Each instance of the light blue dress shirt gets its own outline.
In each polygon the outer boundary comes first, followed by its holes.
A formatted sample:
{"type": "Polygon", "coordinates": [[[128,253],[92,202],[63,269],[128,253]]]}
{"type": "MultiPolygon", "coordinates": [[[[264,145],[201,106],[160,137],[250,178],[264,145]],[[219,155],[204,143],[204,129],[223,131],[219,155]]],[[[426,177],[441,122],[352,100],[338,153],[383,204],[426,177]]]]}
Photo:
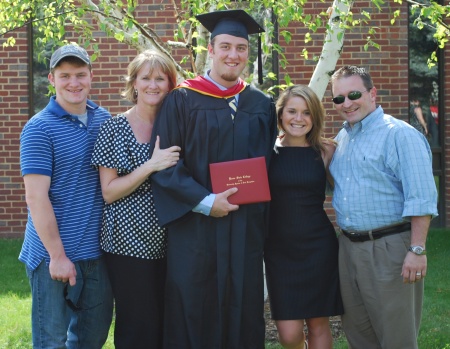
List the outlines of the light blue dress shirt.
{"type": "Polygon", "coordinates": [[[338,143],[330,168],[335,184],[332,203],[336,211],[337,223],[341,229],[352,231],[362,231],[380,228],[410,220],[412,216],[437,216],[437,192],[432,170],[432,157],[429,145],[425,137],[407,123],[384,113],[383,109],[379,105],[376,110],[352,127],[347,121],[335,139],[338,143]]]}

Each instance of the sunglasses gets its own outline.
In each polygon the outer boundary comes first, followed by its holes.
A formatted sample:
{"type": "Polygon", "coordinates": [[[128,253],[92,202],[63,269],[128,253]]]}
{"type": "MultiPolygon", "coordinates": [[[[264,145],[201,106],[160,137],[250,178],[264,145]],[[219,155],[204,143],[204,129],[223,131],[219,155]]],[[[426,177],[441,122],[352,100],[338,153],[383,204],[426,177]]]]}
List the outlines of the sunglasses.
{"type": "MultiPolygon", "coordinates": [[[[370,91],[370,89],[363,91],[351,91],[347,96],[348,99],[351,100],[357,100],[361,98],[363,93],[366,92],[370,91]]],[[[340,95],[333,98],[332,97],[332,101],[335,103],[333,104],[341,104],[345,102],[345,96],[340,95]]]]}

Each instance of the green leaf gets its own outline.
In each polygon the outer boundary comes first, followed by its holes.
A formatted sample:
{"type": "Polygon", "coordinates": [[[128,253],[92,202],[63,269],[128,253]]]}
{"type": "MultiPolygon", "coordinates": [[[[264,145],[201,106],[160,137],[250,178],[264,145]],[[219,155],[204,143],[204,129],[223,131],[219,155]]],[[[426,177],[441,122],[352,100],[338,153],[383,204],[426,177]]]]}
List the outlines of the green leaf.
{"type": "Polygon", "coordinates": [[[116,34],[115,32],[114,38],[120,42],[122,42],[124,39],[124,33],[122,32],[117,32],[116,34]]]}

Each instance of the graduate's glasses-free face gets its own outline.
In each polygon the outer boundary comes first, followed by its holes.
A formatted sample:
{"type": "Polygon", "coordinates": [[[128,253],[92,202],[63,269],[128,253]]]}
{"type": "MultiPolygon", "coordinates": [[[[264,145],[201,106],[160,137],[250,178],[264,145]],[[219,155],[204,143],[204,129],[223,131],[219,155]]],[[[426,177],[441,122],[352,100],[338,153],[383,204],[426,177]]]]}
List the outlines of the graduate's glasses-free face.
{"type": "Polygon", "coordinates": [[[248,62],[249,49],[248,42],[246,39],[226,34],[220,34],[215,37],[213,42],[208,45],[208,51],[212,61],[210,76],[213,80],[227,88],[234,86],[248,62]]]}
{"type": "Polygon", "coordinates": [[[347,96],[344,96],[340,95],[333,98],[332,99],[333,103],[338,105],[343,103],[345,102],[345,98],[347,98],[352,101],[357,100],[361,98],[363,93],[371,91],[370,90],[369,88],[368,90],[362,91],[353,91],[349,92],[347,96]]]}

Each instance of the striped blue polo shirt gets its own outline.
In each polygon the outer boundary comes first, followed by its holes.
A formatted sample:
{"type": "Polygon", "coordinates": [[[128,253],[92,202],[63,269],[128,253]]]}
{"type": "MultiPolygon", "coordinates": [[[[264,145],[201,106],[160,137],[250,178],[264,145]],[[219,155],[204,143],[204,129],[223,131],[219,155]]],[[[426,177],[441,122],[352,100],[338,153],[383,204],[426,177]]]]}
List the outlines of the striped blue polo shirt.
{"type": "MultiPolygon", "coordinates": [[[[99,235],[101,230],[103,203],[98,171],[90,166],[91,156],[98,132],[102,123],[111,116],[105,109],[88,100],[87,105],[88,122],[86,127],[76,116],[68,114],[56,101],[53,96],[46,108],[31,118],[25,126],[21,134],[20,143],[20,163],[22,175],[33,174],[39,174],[51,177],[49,197],[53,207],[62,241],[67,256],[72,262],[98,258],[101,254],[99,235]]],[[[34,270],[44,258],[48,265],[50,258],[37,233],[28,209],[28,218],[26,226],[24,242],[18,259],[34,270]]]]}

